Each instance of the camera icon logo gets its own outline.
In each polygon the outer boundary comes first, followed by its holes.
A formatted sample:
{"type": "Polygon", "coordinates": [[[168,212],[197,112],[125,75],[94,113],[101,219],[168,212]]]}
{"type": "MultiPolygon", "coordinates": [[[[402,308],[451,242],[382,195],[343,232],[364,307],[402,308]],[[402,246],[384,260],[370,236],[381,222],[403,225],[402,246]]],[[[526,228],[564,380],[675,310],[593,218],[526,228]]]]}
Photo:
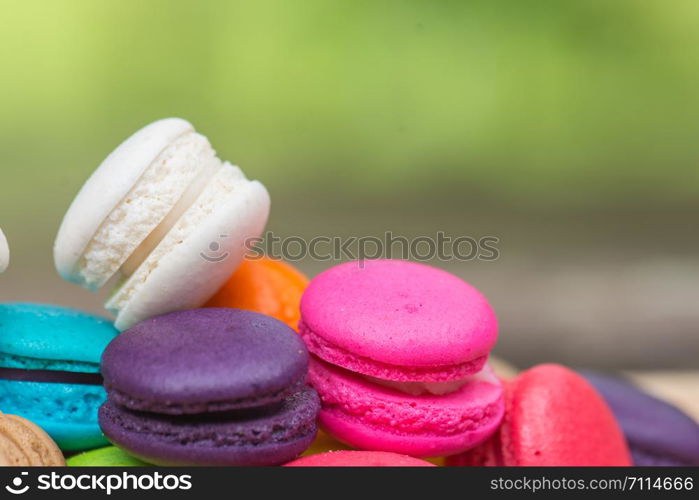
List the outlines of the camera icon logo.
{"type": "MultiPolygon", "coordinates": [[[[221,251],[221,244],[217,241],[212,241],[208,246],[207,251],[200,253],[201,258],[209,262],[213,263],[217,263],[227,259],[230,254],[225,251],[221,251]]],[[[219,237],[219,241],[228,237],[228,234],[222,234],[219,237]]]]}
{"type": "Polygon", "coordinates": [[[26,493],[29,489],[29,485],[24,485],[22,488],[23,480],[23,476],[27,476],[29,472],[21,472],[20,476],[13,478],[11,485],[6,485],[5,487],[8,492],[12,494],[19,495],[26,493]]]}

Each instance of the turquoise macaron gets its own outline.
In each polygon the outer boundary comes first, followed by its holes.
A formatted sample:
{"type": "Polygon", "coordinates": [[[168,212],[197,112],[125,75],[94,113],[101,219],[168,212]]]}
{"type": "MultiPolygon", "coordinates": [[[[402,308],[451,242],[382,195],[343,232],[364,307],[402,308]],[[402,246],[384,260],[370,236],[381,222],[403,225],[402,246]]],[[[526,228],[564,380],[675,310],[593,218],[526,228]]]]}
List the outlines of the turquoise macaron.
{"type": "Polygon", "coordinates": [[[72,309],[50,305],[26,303],[1,303],[0,308],[0,411],[29,419],[45,430],[56,442],[62,450],[75,451],[90,449],[108,444],[97,423],[97,409],[106,399],[99,367],[100,357],[105,347],[119,333],[108,319],[72,309]]]}

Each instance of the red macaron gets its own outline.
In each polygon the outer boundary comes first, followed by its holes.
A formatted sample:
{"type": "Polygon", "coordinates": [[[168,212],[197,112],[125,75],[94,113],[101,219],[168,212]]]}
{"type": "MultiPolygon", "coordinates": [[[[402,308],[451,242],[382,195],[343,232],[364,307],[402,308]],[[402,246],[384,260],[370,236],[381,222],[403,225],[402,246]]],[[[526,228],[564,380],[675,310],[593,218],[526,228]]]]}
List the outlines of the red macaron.
{"type": "Polygon", "coordinates": [[[447,458],[447,465],[517,466],[632,466],[630,453],[622,431],[610,410],[600,395],[582,376],[560,365],[542,364],[523,372],[506,384],[505,401],[506,407],[504,420],[498,431],[489,439],[480,445],[466,452],[447,458]]]}

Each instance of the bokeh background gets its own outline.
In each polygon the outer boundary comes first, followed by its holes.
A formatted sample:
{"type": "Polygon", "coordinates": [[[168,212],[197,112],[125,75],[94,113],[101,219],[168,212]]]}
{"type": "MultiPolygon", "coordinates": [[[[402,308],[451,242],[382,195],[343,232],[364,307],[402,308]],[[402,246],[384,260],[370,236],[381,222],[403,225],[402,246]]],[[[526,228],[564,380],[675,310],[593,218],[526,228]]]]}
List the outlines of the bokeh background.
{"type": "MultiPolygon", "coordinates": [[[[88,175],[119,142],[146,123],[169,115],[187,118],[210,139],[222,158],[232,161],[266,184],[274,198],[270,228],[279,235],[379,235],[388,230],[410,237],[437,233],[499,237],[500,259],[490,262],[435,262],[472,282],[490,298],[502,321],[498,354],[521,366],[547,360],[603,368],[684,370],[699,368],[699,3],[685,0],[543,1],[319,1],[0,0],[0,222],[12,245],[12,266],[0,279],[0,300],[48,301],[100,311],[100,297],[61,281],[53,270],[51,246],[63,213],[88,175]]],[[[298,265],[311,276],[332,263],[303,260],[298,265]]]]}

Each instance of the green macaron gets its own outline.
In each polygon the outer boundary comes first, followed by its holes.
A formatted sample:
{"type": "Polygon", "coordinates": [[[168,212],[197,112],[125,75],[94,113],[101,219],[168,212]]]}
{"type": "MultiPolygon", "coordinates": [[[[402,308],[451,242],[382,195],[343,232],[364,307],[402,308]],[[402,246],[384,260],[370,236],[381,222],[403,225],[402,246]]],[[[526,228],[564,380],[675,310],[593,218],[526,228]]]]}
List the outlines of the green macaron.
{"type": "Polygon", "coordinates": [[[66,460],[66,465],[79,467],[84,466],[113,466],[117,467],[132,466],[148,466],[150,465],[128,454],[116,446],[109,446],[81,453],[71,457],[66,460]]]}

